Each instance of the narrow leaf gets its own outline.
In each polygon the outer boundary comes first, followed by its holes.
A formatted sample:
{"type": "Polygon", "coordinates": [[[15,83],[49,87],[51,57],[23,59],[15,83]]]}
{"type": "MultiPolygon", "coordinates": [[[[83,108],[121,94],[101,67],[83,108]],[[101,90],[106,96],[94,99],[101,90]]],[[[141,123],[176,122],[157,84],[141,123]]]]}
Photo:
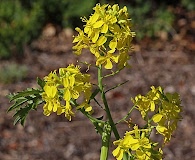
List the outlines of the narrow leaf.
{"type": "Polygon", "coordinates": [[[16,101],[15,102],[12,106],[11,105],[7,111],[8,112],[9,112],[19,107],[23,104],[29,100],[23,97],[20,98],[22,99],[19,99],[16,101]]]}
{"type": "Polygon", "coordinates": [[[30,90],[26,90],[22,92],[19,92],[14,95],[11,97],[10,101],[14,101],[13,100],[18,98],[23,97],[29,96],[35,94],[39,94],[43,91],[32,89],[30,90]]]}
{"type": "Polygon", "coordinates": [[[43,88],[45,85],[45,81],[41,79],[38,77],[37,78],[37,83],[43,90],[43,88]]]}

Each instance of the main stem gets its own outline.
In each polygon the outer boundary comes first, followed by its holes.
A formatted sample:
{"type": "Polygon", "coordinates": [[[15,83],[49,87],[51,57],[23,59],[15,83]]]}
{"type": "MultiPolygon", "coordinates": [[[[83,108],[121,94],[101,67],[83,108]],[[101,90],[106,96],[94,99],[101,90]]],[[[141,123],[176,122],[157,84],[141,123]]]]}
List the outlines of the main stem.
{"type": "MultiPolygon", "coordinates": [[[[109,134],[109,136],[105,136],[107,137],[106,141],[103,139],[104,137],[102,134],[102,144],[101,151],[100,160],[107,160],[108,157],[109,145],[111,132],[112,130],[117,140],[120,139],[120,136],[118,132],[115,124],[112,118],[109,107],[107,101],[105,94],[103,85],[102,80],[103,79],[102,72],[102,67],[103,66],[99,65],[98,70],[98,85],[101,92],[101,96],[104,104],[106,113],[108,117],[110,126],[111,126],[111,130],[109,134]]],[[[125,153],[123,156],[123,160],[127,160],[128,159],[128,155],[125,153]]]]}
{"type": "Polygon", "coordinates": [[[103,78],[102,73],[102,67],[101,64],[98,68],[98,85],[100,89],[101,93],[101,95],[105,108],[105,110],[109,120],[109,123],[112,129],[116,139],[118,139],[116,140],[120,139],[120,137],[115,124],[114,123],[113,119],[112,118],[108,104],[106,98],[102,82],[102,76],[103,78]]]}
{"type": "Polygon", "coordinates": [[[101,151],[100,160],[107,160],[108,156],[109,146],[110,142],[110,138],[112,130],[110,124],[106,122],[104,125],[103,132],[101,136],[102,136],[102,144],[101,151]]]}
{"type": "Polygon", "coordinates": [[[109,145],[111,132],[113,131],[116,138],[118,140],[120,137],[116,127],[112,118],[109,108],[106,98],[103,85],[102,80],[103,78],[102,73],[102,69],[101,64],[98,68],[98,85],[101,92],[101,97],[103,101],[106,113],[108,117],[108,122],[111,128],[111,130],[109,132],[105,131],[103,131],[102,138],[102,144],[101,151],[100,160],[107,160],[108,157],[109,145]],[[108,135],[103,135],[106,134],[108,135]]]}

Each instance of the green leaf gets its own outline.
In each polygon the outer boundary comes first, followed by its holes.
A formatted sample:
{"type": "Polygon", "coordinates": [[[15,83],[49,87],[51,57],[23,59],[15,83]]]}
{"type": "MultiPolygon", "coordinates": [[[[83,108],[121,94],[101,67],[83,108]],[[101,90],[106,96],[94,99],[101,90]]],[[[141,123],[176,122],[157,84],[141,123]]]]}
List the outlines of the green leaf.
{"type": "Polygon", "coordinates": [[[38,90],[34,89],[27,89],[27,90],[20,92],[17,93],[12,95],[9,97],[10,101],[12,101],[21,97],[27,97],[25,96],[36,95],[34,94],[38,95],[42,92],[43,91],[41,91],[37,89],[38,90]]]}
{"type": "Polygon", "coordinates": [[[9,97],[10,101],[12,101],[15,103],[9,107],[7,111],[8,112],[13,111],[16,113],[12,116],[15,118],[14,123],[15,126],[17,123],[21,123],[21,125],[24,125],[26,118],[28,114],[31,110],[36,110],[38,105],[42,103],[43,103],[42,97],[41,94],[44,91],[41,89],[26,89],[24,91],[8,95],[8,99],[9,97]]]}
{"type": "Polygon", "coordinates": [[[11,107],[8,107],[10,108],[6,111],[9,112],[10,112],[10,111],[15,109],[22,105],[23,104],[29,100],[23,97],[22,97],[20,98],[16,101],[15,102],[11,107]]]}
{"type": "Polygon", "coordinates": [[[43,90],[43,88],[45,85],[45,81],[41,79],[38,77],[37,78],[37,83],[43,90]]]}
{"type": "Polygon", "coordinates": [[[24,108],[20,108],[20,110],[16,111],[16,112],[13,117],[15,117],[14,124],[15,125],[18,123],[22,123],[20,124],[24,126],[24,123],[27,116],[29,112],[32,108],[33,104],[30,104],[28,105],[24,108]]]}

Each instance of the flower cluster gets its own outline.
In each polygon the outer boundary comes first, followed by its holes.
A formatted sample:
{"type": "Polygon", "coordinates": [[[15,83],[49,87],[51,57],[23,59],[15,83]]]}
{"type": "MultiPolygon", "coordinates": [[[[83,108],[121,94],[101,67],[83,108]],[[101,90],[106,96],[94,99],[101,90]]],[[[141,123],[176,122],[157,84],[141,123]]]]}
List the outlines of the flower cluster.
{"type": "Polygon", "coordinates": [[[156,88],[152,86],[150,91],[144,96],[139,95],[134,98],[136,99],[132,99],[133,103],[137,106],[137,110],[139,110],[141,114],[143,119],[147,120],[151,118],[150,117],[148,113],[150,111],[154,113],[152,117],[152,121],[157,124],[156,129],[158,133],[164,136],[164,141],[165,143],[171,140],[171,136],[176,129],[178,121],[182,118],[180,114],[182,110],[181,102],[177,93],[171,94],[170,93],[164,94],[163,89],[160,87],[156,88]]]}
{"type": "Polygon", "coordinates": [[[142,116],[143,120],[145,118],[149,111],[154,111],[155,109],[155,105],[158,104],[159,99],[161,94],[162,94],[162,89],[161,87],[155,88],[153,85],[151,88],[151,91],[148,92],[146,96],[144,96],[140,95],[140,94],[135,97],[135,99],[132,99],[133,103],[137,106],[137,108],[140,112],[142,116]]]}
{"type": "Polygon", "coordinates": [[[74,64],[70,65],[66,68],[60,68],[59,71],[59,75],[57,75],[56,71],[50,73],[48,76],[44,77],[45,84],[44,88],[44,92],[42,93],[42,97],[45,102],[46,102],[44,106],[43,105],[44,115],[48,116],[53,112],[57,112],[58,115],[65,113],[65,117],[70,121],[72,116],[74,116],[74,112],[72,111],[71,100],[75,100],[79,98],[82,92],[84,93],[84,100],[82,104],[77,106],[77,109],[81,108],[85,108],[86,113],[87,112],[91,112],[92,111],[92,107],[88,104],[91,94],[91,83],[89,82],[90,78],[90,74],[81,74],[79,66],[75,66],[73,65],[74,64]],[[65,101],[65,105],[61,104],[63,99],[65,101]]]}
{"type": "Polygon", "coordinates": [[[182,118],[181,117],[180,112],[182,111],[181,104],[179,97],[179,96],[177,93],[173,94],[167,93],[164,98],[161,102],[161,106],[159,108],[159,112],[152,117],[154,118],[152,118],[155,123],[157,123],[157,125],[156,129],[158,132],[159,133],[164,136],[164,142],[166,142],[170,141],[172,133],[176,130],[178,121],[182,118]]]}
{"type": "Polygon", "coordinates": [[[114,145],[118,145],[116,149],[112,152],[114,156],[115,156],[117,160],[121,160],[123,157],[124,153],[127,153],[131,158],[132,159],[144,160],[157,159],[162,159],[162,151],[160,147],[158,150],[156,149],[157,143],[151,142],[149,139],[148,134],[149,130],[147,129],[138,129],[138,126],[134,125],[134,130],[126,132],[124,138],[116,141],[114,141],[114,145]]]}
{"type": "Polygon", "coordinates": [[[115,4],[111,6],[107,4],[103,5],[97,4],[93,9],[95,12],[91,15],[89,19],[85,18],[82,18],[82,21],[86,23],[84,26],[84,31],[77,27],[76,30],[78,32],[78,36],[76,36],[72,42],[77,44],[73,48],[73,49],[77,55],[81,54],[82,49],[89,49],[92,54],[96,56],[96,65],[103,65],[107,69],[112,69],[113,67],[112,62],[117,63],[119,68],[121,68],[127,65],[127,61],[129,58],[128,52],[130,51],[132,38],[135,36],[135,33],[131,31],[131,24],[126,6],[119,10],[119,5],[115,4]]]}

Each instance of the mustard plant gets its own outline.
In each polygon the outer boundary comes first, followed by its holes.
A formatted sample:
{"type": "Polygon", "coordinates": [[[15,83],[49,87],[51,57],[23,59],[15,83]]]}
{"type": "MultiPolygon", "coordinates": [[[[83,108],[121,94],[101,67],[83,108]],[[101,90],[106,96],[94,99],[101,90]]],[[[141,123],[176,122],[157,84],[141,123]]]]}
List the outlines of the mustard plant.
{"type": "Polygon", "coordinates": [[[81,73],[79,65],[70,64],[68,67],[53,71],[42,79],[38,78],[37,81],[40,87],[39,89],[28,89],[22,92],[14,93],[9,95],[10,100],[15,102],[7,111],[15,110],[15,120],[13,124],[20,123],[24,126],[25,119],[30,110],[36,110],[39,104],[43,104],[43,115],[48,116],[53,112],[59,115],[63,114],[70,122],[72,117],[76,116],[75,110],[79,111],[85,115],[93,124],[98,134],[101,136],[102,144],[100,156],[100,160],[107,160],[111,138],[111,133],[114,133],[115,139],[113,143],[116,147],[112,152],[113,156],[118,160],[154,160],[163,158],[163,150],[164,144],[170,141],[173,133],[176,130],[178,122],[181,118],[180,114],[182,110],[181,102],[177,93],[164,93],[162,86],[156,87],[152,86],[150,91],[145,95],[138,95],[131,99],[134,105],[128,109],[127,115],[123,117],[117,122],[114,121],[110,110],[109,104],[107,100],[106,93],[122,85],[123,83],[106,90],[103,82],[103,78],[115,76],[122,70],[128,67],[129,53],[131,50],[131,42],[135,34],[131,29],[132,24],[126,7],[121,8],[116,4],[112,5],[106,4],[102,5],[98,4],[93,8],[94,12],[89,18],[84,17],[80,19],[84,22],[84,29],[76,28],[78,35],[74,37],[73,44],[74,42],[73,50],[75,54],[80,55],[83,49],[87,49],[91,51],[84,54],[92,54],[95,59],[95,64],[84,63],[90,66],[94,66],[97,70],[97,84],[92,84],[90,80],[90,75],[81,73]],[[101,118],[95,118],[93,115],[94,109],[90,102],[94,100],[107,115],[105,119],[101,118]],[[131,120],[128,120],[134,109],[140,112],[140,116],[145,122],[145,126],[139,126],[131,120]],[[124,135],[122,139],[118,133],[117,124],[123,121],[128,121],[130,128],[124,135]],[[162,143],[152,140],[151,135],[153,131],[164,139],[162,143]],[[101,96],[102,105],[100,106],[96,98],[99,93],[101,96]],[[103,70],[110,70],[111,74],[104,74],[103,70]]]}

